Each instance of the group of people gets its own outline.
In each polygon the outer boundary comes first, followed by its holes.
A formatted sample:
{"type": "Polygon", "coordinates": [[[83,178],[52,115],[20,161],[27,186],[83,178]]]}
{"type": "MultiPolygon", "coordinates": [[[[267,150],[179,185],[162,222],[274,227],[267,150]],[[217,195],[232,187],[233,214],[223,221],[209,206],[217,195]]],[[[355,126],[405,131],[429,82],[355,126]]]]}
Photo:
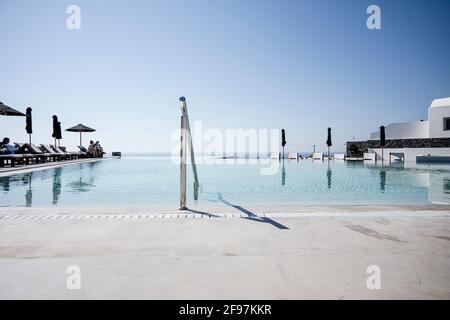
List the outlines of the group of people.
{"type": "Polygon", "coordinates": [[[97,158],[102,158],[104,153],[103,150],[98,140],[95,143],[91,139],[90,144],[87,150],[87,154],[92,157],[97,158]]]}
{"type": "Polygon", "coordinates": [[[28,145],[29,144],[25,144],[20,147],[15,146],[17,145],[10,144],[10,139],[7,137],[5,137],[0,144],[0,154],[17,154],[24,153],[29,150],[28,145]]]}

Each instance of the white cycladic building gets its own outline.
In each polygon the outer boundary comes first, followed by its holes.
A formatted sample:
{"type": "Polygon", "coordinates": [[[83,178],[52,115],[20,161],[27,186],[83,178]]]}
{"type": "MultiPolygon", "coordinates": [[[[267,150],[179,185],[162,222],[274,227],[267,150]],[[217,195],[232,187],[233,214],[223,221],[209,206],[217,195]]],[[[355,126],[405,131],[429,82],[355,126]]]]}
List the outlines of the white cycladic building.
{"type": "MultiPolygon", "coordinates": [[[[446,98],[438,99],[433,100],[428,110],[428,120],[400,123],[393,123],[386,126],[385,131],[386,139],[407,139],[430,138],[439,138],[450,137],[450,97],[446,98]]],[[[370,135],[370,140],[379,140],[380,134],[378,130],[370,135]]]]}
{"type": "MultiPolygon", "coordinates": [[[[385,127],[386,140],[395,139],[415,139],[438,138],[450,138],[450,97],[433,100],[428,110],[428,120],[400,123],[394,123],[390,124],[385,127]]],[[[404,162],[415,162],[418,155],[450,155],[450,147],[445,146],[440,148],[384,148],[384,159],[389,161],[392,155],[396,157],[403,155],[404,162]]],[[[382,152],[381,148],[368,149],[375,154],[377,160],[381,160],[382,156],[382,152]]],[[[370,140],[380,140],[380,135],[379,130],[370,134],[370,140]]]]}
{"type": "MultiPolygon", "coordinates": [[[[429,126],[429,121],[414,121],[416,122],[394,123],[390,124],[385,127],[385,131],[386,139],[405,139],[424,138],[428,138],[430,133],[429,126]]],[[[380,133],[381,132],[377,131],[370,134],[370,140],[380,140],[380,133]]]]}
{"type": "Polygon", "coordinates": [[[429,108],[428,112],[429,130],[429,138],[439,138],[450,137],[450,97],[448,98],[438,99],[434,100],[429,108]]]}

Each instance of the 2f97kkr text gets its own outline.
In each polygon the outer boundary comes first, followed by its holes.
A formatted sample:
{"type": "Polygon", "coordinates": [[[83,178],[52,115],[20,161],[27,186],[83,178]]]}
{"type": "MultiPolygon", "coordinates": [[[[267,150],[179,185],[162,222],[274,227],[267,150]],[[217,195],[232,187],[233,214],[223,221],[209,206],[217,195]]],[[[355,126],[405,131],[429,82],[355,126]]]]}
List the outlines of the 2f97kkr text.
{"type": "Polygon", "coordinates": [[[271,313],[271,306],[269,305],[237,305],[231,304],[233,305],[224,305],[224,309],[222,313],[224,315],[241,315],[239,314],[246,315],[270,315],[271,313]]]}
{"type": "Polygon", "coordinates": [[[221,308],[210,306],[212,307],[204,306],[193,306],[187,305],[180,308],[179,313],[181,315],[191,315],[204,316],[208,318],[215,315],[271,315],[271,305],[267,305],[233,304],[225,305],[221,308]]]}

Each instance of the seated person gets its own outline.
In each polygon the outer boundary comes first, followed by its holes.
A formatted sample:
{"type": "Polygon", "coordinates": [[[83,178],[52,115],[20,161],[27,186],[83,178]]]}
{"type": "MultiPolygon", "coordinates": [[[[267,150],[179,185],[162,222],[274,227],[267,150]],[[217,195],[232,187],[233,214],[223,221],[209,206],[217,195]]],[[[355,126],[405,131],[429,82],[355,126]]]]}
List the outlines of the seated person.
{"type": "Polygon", "coordinates": [[[26,152],[28,149],[28,144],[25,144],[19,148],[17,146],[10,144],[10,139],[7,137],[5,137],[0,145],[0,154],[18,154],[26,152]]]}
{"type": "Polygon", "coordinates": [[[96,156],[96,152],[94,144],[95,143],[91,140],[88,148],[87,151],[88,156],[94,157],[96,156]]]}
{"type": "Polygon", "coordinates": [[[97,147],[98,151],[98,157],[102,158],[104,153],[103,150],[103,149],[99,143],[97,147]]]}
{"type": "Polygon", "coordinates": [[[95,145],[96,155],[96,157],[100,158],[103,157],[103,149],[100,144],[98,140],[94,145],[95,145]]]}

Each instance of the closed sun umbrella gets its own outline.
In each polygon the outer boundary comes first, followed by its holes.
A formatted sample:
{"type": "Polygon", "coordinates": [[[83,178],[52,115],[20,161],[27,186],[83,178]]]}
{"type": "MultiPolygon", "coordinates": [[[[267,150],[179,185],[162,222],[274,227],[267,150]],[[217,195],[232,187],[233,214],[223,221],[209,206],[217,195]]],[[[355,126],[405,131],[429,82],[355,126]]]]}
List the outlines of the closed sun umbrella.
{"type": "Polygon", "coordinates": [[[31,134],[33,133],[32,128],[32,110],[29,106],[26,110],[26,132],[28,133],[29,137],[29,143],[31,146],[31,134]]]}
{"type": "Polygon", "coordinates": [[[66,131],[73,132],[79,132],[80,134],[80,146],[82,146],[82,132],[92,132],[96,131],[95,129],[88,127],[82,124],[79,124],[75,126],[70,128],[66,129],[66,131]]]}
{"type": "Polygon", "coordinates": [[[55,146],[56,144],[56,135],[57,125],[58,119],[56,115],[53,115],[52,118],[53,119],[52,123],[53,129],[52,136],[55,140],[55,146]]]}
{"type": "Polygon", "coordinates": [[[331,129],[329,126],[328,130],[327,139],[326,143],[328,147],[328,161],[330,158],[330,147],[332,146],[331,133],[331,129]]]}
{"type": "Polygon", "coordinates": [[[55,115],[52,116],[53,120],[53,131],[52,136],[55,140],[55,149],[56,147],[56,141],[57,139],[59,143],[60,141],[58,140],[62,139],[61,124],[58,120],[58,117],[55,115]]]}
{"type": "Polygon", "coordinates": [[[61,141],[62,137],[61,122],[58,121],[57,126],[57,130],[56,139],[58,140],[58,144],[60,144],[60,139],[61,141]]]}
{"type": "Polygon", "coordinates": [[[6,105],[1,102],[0,103],[0,115],[9,116],[26,116],[25,114],[10,107],[6,105]]]}
{"type": "Polygon", "coordinates": [[[383,165],[384,155],[384,148],[386,144],[385,132],[385,128],[384,126],[380,126],[380,144],[382,151],[382,163],[383,165]]]}
{"type": "Polygon", "coordinates": [[[385,131],[385,127],[383,126],[381,126],[380,129],[380,146],[383,147],[386,145],[385,131]]]}
{"type": "Polygon", "coordinates": [[[286,144],[285,130],[283,128],[282,131],[282,140],[283,156],[283,160],[284,158],[284,148],[286,144]]]}

